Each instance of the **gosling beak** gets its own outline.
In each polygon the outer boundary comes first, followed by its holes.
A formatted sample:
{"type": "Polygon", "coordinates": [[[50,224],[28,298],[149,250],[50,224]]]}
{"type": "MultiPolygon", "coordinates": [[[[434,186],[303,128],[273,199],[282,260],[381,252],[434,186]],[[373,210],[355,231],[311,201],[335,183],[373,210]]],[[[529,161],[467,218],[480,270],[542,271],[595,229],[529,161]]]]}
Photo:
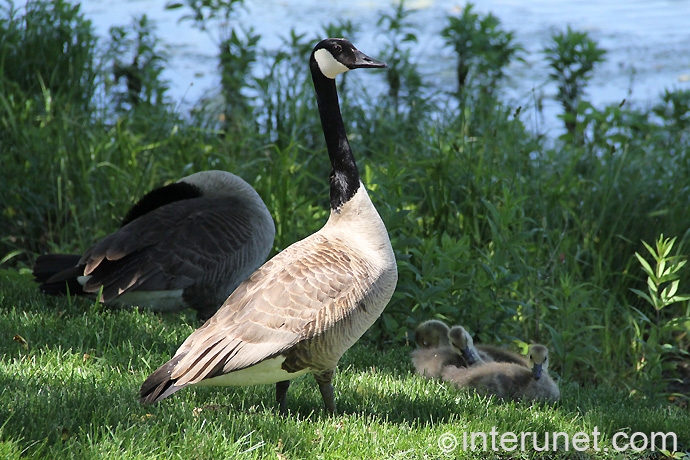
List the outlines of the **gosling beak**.
{"type": "Polygon", "coordinates": [[[542,374],[542,364],[534,364],[532,372],[533,373],[533,377],[535,380],[539,380],[541,378],[542,374]]]}
{"type": "Polygon", "coordinates": [[[473,364],[477,361],[477,357],[475,355],[469,347],[467,347],[462,350],[462,354],[466,361],[468,365],[472,365],[473,364]]]}
{"type": "Polygon", "coordinates": [[[388,67],[386,63],[376,60],[370,57],[358,50],[355,50],[355,56],[356,58],[354,64],[350,67],[351,69],[360,68],[383,68],[388,67]]]}

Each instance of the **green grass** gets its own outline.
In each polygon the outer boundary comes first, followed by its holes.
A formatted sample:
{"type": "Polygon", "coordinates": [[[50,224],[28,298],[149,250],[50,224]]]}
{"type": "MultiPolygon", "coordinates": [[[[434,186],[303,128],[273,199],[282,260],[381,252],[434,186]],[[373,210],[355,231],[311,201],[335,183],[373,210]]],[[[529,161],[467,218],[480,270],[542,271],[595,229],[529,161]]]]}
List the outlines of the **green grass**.
{"type": "MultiPolygon", "coordinates": [[[[680,449],[690,449],[690,413],[684,409],[655,405],[649,401],[633,399],[610,387],[580,387],[575,383],[561,382],[562,399],[555,407],[522,403],[501,403],[470,393],[456,391],[437,381],[428,381],[412,373],[408,346],[395,346],[382,351],[361,341],[343,357],[335,381],[339,414],[332,417],[326,415],[316,386],[311,375],[294,381],[288,394],[289,417],[276,415],[273,386],[185,389],[154,407],[137,403],[137,389],[148,374],[168,358],[197,324],[192,313],[164,316],[133,310],[112,311],[82,300],[47,298],[40,294],[28,276],[7,270],[0,272],[0,412],[0,457],[5,458],[120,458],[125,459],[214,458],[445,458],[437,443],[442,434],[452,433],[462,441],[462,432],[489,432],[494,426],[497,432],[592,432],[596,426],[602,434],[598,446],[607,446],[615,432],[676,432],[680,449]],[[26,346],[14,339],[15,334],[26,340],[26,346]]],[[[495,453],[499,457],[571,458],[576,452],[561,449],[557,452],[495,453]]],[[[613,453],[587,451],[574,456],[578,458],[616,458],[613,453]]],[[[462,458],[486,458],[486,453],[455,451],[452,455],[462,458]]],[[[650,452],[642,452],[629,458],[647,458],[650,452]]]]}

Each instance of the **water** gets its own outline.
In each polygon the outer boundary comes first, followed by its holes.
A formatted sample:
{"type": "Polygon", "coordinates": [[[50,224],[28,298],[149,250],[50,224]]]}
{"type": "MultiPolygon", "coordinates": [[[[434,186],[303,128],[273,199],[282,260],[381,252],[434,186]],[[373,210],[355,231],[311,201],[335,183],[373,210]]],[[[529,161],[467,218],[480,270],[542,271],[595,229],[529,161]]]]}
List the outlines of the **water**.
{"type": "MultiPolygon", "coordinates": [[[[569,24],[573,29],[586,31],[607,51],[606,62],[598,67],[588,88],[589,99],[598,106],[619,102],[624,99],[642,108],[651,106],[665,89],[690,89],[690,0],[579,0],[485,0],[475,2],[475,12],[484,14],[490,12],[499,17],[504,29],[515,31],[515,38],[526,50],[526,63],[515,63],[509,70],[510,80],[506,98],[510,104],[532,107],[536,96],[545,95],[544,118],[536,121],[542,128],[555,126],[555,115],[561,110],[552,99],[556,87],[547,81],[548,70],[541,51],[553,31],[563,31],[569,24]]],[[[185,10],[164,11],[165,0],[84,0],[82,9],[101,35],[106,37],[109,26],[129,24],[132,16],[145,13],[157,23],[159,36],[170,48],[172,57],[164,77],[171,81],[171,96],[185,107],[217,88],[219,79],[216,72],[217,38],[194,29],[189,21],[177,22],[185,10]]],[[[242,25],[251,26],[263,37],[259,46],[270,49],[277,47],[292,28],[309,36],[321,36],[323,25],[341,18],[362,25],[354,44],[375,58],[382,38],[375,33],[378,11],[391,11],[390,3],[371,0],[246,0],[247,11],[241,14],[242,25]]],[[[453,89],[455,84],[454,57],[451,50],[444,48],[438,32],[446,25],[446,15],[456,14],[463,3],[456,0],[408,0],[406,6],[419,11],[411,19],[419,25],[414,56],[430,80],[453,89]]]]}

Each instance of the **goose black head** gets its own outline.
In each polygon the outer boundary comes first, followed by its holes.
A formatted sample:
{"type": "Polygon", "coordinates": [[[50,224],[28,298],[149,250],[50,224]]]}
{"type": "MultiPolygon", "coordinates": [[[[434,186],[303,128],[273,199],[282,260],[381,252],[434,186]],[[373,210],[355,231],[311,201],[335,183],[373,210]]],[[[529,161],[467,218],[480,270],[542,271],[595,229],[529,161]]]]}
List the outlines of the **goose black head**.
{"type": "Polygon", "coordinates": [[[327,78],[333,79],[340,74],[356,68],[385,68],[387,65],[368,56],[360,51],[350,42],[343,38],[329,38],[323,40],[316,45],[312,53],[310,61],[312,67],[314,66],[327,78]]]}

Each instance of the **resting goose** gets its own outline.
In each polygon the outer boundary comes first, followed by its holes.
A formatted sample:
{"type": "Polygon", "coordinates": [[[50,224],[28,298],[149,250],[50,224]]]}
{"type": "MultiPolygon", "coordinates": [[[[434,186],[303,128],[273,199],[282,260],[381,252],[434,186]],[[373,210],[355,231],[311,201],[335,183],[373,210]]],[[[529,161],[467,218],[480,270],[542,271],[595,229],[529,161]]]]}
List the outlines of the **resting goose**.
{"type": "Polygon", "coordinates": [[[310,65],[322,125],[332,169],[330,176],[330,218],[319,231],[290,246],[263,265],[234,291],[216,314],[184,341],[172,358],[149,376],[140,388],[140,402],[155,403],[188,386],[231,386],[276,383],[276,398],[281,413],[287,413],[286,395],[290,380],[307,373],[314,373],[327,411],[335,413],[335,405],[332,380],[338,360],[378,318],[390,299],[397,283],[396,262],[386,229],[362,184],[346,134],[339,106],[335,77],[351,69],[385,67],[384,63],[369,58],[344,39],[329,38],[318,43],[311,54],[310,65]]]}
{"type": "Polygon", "coordinates": [[[49,294],[84,294],[96,295],[103,288],[100,300],[108,305],[139,306],[156,311],[175,311],[191,307],[203,319],[209,318],[236,287],[265,261],[273,245],[275,229],[271,215],[257,192],[240,177],[225,171],[206,171],[193,174],[174,183],[151,191],[133,206],[124,219],[121,228],[94,244],[82,256],[58,254],[39,256],[34,266],[33,273],[42,291],[49,294]]]}
{"type": "Polygon", "coordinates": [[[445,368],[442,372],[442,379],[451,383],[458,388],[474,388],[480,393],[494,395],[501,399],[523,399],[556,402],[561,396],[557,385],[548,374],[548,351],[546,347],[534,344],[530,346],[528,358],[528,367],[512,363],[488,363],[468,369],[461,369],[450,366],[445,368]]]}

